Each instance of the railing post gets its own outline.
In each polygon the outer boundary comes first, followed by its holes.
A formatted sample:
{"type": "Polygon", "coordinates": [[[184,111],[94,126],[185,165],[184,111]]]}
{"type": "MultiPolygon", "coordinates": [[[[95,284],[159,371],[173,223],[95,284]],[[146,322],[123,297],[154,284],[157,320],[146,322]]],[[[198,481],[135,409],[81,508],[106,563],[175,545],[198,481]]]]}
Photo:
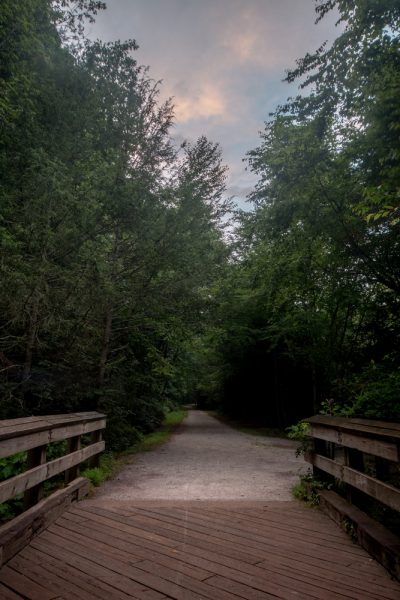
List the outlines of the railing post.
{"type": "MultiPolygon", "coordinates": [[[[365,472],[364,471],[364,456],[362,452],[356,449],[347,447],[345,449],[345,465],[361,473],[365,472]]],[[[356,505],[360,497],[360,491],[354,488],[348,484],[346,484],[346,497],[349,502],[356,505]]]]}
{"type": "MultiPolygon", "coordinates": [[[[347,468],[351,466],[351,457],[350,455],[351,451],[348,447],[344,447],[343,449],[344,453],[344,464],[347,468]]],[[[352,504],[353,502],[353,491],[352,487],[347,484],[346,483],[345,488],[346,498],[349,503],[352,504]]]]}
{"type": "MultiPolygon", "coordinates": [[[[91,442],[92,444],[103,441],[102,440],[102,430],[97,430],[91,433],[91,442]]],[[[100,465],[100,456],[101,455],[97,454],[91,458],[89,462],[90,467],[93,468],[98,468],[100,465]]]]}
{"type": "MultiPolygon", "coordinates": [[[[0,421],[0,458],[6,458],[21,452],[27,452],[27,457],[24,472],[10,477],[0,482],[0,504],[23,494],[24,510],[31,508],[41,500],[40,504],[42,508],[45,487],[48,480],[57,477],[56,486],[60,484],[63,479],[68,483],[79,478],[79,465],[88,461],[95,455],[103,451],[105,446],[101,438],[101,432],[106,426],[105,416],[96,412],[87,412],[68,415],[51,415],[30,417],[0,421]],[[67,454],[49,459],[50,451],[46,452],[48,443],[61,442],[67,439],[68,449],[67,454]],[[93,443],[81,449],[81,435],[91,435],[93,431],[98,432],[91,436],[93,443]]],[[[99,464],[96,460],[92,464],[99,464]]]]}
{"type": "MultiPolygon", "coordinates": [[[[325,441],[313,437],[311,443],[312,448],[311,452],[315,455],[316,454],[321,454],[325,455],[327,447],[325,441]]],[[[330,481],[329,475],[323,470],[314,465],[312,466],[313,476],[321,482],[329,483],[330,481]]]]}
{"type": "MultiPolygon", "coordinates": [[[[28,471],[29,470],[35,467],[46,463],[46,450],[47,446],[44,445],[28,450],[27,455],[26,467],[28,471]]],[[[28,490],[24,494],[24,511],[36,504],[42,499],[43,495],[44,487],[44,483],[42,482],[28,490]]]]}
{"type": "MultiPolygon", "coordinates": [[[[68,453],[71,453],[80,450],[81,444],[81,436],[79,435],[68,439],[68,453]]],[[[65,472],[65,483],[70,483],[79,476],[79,465],[77,465],[72,467],[65,472]]]]}

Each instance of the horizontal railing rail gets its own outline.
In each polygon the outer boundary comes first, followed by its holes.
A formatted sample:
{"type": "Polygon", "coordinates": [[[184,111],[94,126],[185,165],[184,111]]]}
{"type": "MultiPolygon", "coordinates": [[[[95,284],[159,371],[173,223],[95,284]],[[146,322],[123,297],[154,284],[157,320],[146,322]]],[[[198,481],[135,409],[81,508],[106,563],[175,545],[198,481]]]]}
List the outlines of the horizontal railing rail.
{"type": "Polygon", "coordinates": [[[400,539],[397,534],[400,508],[400,424],[374,420],[317,415],[305,420],[309,425],[310,450],[305,453],[305,458],[312,464],[314,474],[320,480],[335,484],[327,489],[319,489],[320,506],[326,513],[347,531],[377,560],[396,578],[400,580],[400,539]]]}
{"type": "Polygon", "coordinates": [[[329,474],[337,480],[350,486],[347,497],[351,502],[351,493],[354,488],[372,497],[392,509],[400,511],[400,489],[388,482],[391,472],[398,467],[400,456],[400,424],[372,420],[341,417],[319,416],[314,416],[306,420],[310,427],[310,434],[312,442],[312,450],[306,454],[306,460],[312,464],[315,471],[329,474]]]}
{"type": "Polygon", "coordinates": [[[26,467],[25,471],[0,482],[0,503],[3,503],[24,492],[24,510],[36,505],[42,499],[44,492],[44,483],[51,478],[65,472],[65,483],[69,484],[79,476],[79,464],[90,459],[91,466],[97,466],[100,453],[104,450],[105,444],[102,438],[102,431],[106,426],[106,416],[95,411],[69,414],[20,418],[0,421],[0,458],[6,458],[21,452],[27,452],[26,467]],[[47,460],[47,450],[50,443],[67,440],[67,446],[63,455],[51,460],[47,460]],[[90,439],[86,440],[85,447],[81,447],[81,439],[84,434],[90,434],[90,439]]]}

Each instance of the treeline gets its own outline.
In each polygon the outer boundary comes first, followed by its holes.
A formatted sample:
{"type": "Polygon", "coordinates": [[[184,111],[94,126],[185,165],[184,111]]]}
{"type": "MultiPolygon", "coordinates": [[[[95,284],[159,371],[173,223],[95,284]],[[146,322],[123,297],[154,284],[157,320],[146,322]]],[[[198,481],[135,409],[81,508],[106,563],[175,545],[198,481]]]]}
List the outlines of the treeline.
{"type": "Polygon", "coordinates": [[[287,426],[297,419],[319,411],[400,420],[400,299],[400,4],[389,0],[316,0],[317,21],[333,10],[339,14],[340,33],[331,47],[325,46],[297,61],[297,67],[287,73],[287,81],[299,81],[303,92],[277,109],[266,124],[259,147],[248,153],[248,162],[260,179],[251,197],[255,210],[242,216],[236,262],[219,292],[219,323],[204,345],[207,367],[200,396],[204,405],[212,398],[231,414],[271,425],[287,426]]]}
{"type": "Polygon", "coordinates": [[[301,82],[302,94],[278,108],[267,123],[258,148],[248,153],[248,163],[260,179],[251,197],[253,208],[237,218],[233,246],[224,230],[233,211],[225,192],[226,172],[219,147],[202,136],[196,143],[175,147],[172,140],[173,106],[159,102],[157,85],[134,59],[135,41],[106,44],[85,40],[83,27],[104,5],[94,0],[23,0],[2,0],[0,14],[0,418],[69,411],[99,409],[109,414],[108,444],[118,450],[132,443],[137,433],[157,427],[167,409],[182,401],[193,401],[260,424],[283,427],[316,411],[400,420],[400,318],[399,314],[400,268],[400,6],[391,0],[316,0],[318,20],[336,9],[342,27],[334,44],[306,55],[286,77],[301,82]]]}
{"type": "Polygon", "coordinates": [[[191,395],[194,379],[189,341],[201,332],[209,319],[211,299],[207,291],[223,270],[227,254],[221,224],[230,206],[224,196],[226,172],[219,147],[204,138],[176,149],[170,136],[174,110],[169,102],[159,103],[158,86],[134,59],[135,41],[111,43],[89,42],[83,34],[85,22],[105,6],[97,1],[3,0],[0,9],[0,253],[0,418],[97,409],[109,415],[108,438],[112,447],[119,449],[133,442],[136,432],[150,430],[159,424],[167,408],[191,395]]]}

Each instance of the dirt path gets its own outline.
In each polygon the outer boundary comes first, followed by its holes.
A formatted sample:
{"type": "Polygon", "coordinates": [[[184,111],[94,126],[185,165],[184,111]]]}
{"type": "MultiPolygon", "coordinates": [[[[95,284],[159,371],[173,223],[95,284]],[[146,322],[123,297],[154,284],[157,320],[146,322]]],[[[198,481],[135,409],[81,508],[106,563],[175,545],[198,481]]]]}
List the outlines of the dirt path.
{"type": "Polygon", "coordinates": [[[220,422],[203,411],[190,410],[184,423],[173,436],[169,442],[149,452],[139,455],[133,464],[126,467],[115,480],[106,483],[96,495],[96,500],[117,501],[165,500],[279,500],[284,501],[291,500],[290,488],[298,479],[299,472],[305,470],[304,460],[295,457],[296,442],[279,438],[269,438],[242,433],[220,422]]]}

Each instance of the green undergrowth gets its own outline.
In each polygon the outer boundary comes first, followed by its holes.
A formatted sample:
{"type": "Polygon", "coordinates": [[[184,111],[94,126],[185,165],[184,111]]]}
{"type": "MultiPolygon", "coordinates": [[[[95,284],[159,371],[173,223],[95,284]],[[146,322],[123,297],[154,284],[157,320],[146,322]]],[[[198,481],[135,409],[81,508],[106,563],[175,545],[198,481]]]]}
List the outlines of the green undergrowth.
{"type": "Polygon", "coordinates": [[[284,429],[268,427],[261,427],[254,423],[231,418],[217,411],[206,411],[210,416],[214,417],[220,421],[243,433],[249,434],[257,436],[271,437],[284,438],[288,437],[284,429]]]}
{"type": "Polygon", "coordinates": [[[320,499],[319,492],[324,489],[330,489],[331,485],[322,482],[315,478],[311,472],[301,476],[299,483],[295,484],[292,489],[292,493],[295,498],[304,502],[310,506],[318,506],[320,499]]]}
{"type": "MultiPolygon", "coordinates": [[[[143,434],[126,450],[120,453],[107,451],[101,455],[99,467],[82,468],[81,475],[89,480],[93,488],[97,487],[107,480],[115,477],[124,466],[132,461],[134,456],[141,452],[151,450],[157,446],[168,441],[174,430],[183,420],[187,414],[186,410],[181,409],[168,412],[159,430],[147,434],[143,434]]],[[[27,452],[21,452],[9,457],[0,459],[0,482],[24,472],[26,465],[27,452]]],[[[7,522],[22,513],[24,504],[23,493],[14,498],[0,504],[0,524],[7,522]]],[[[66,454],[68,444],[64,441],[50,444],[47,450],[47,459],[52,460],[66,454]]],[[[44,483],[44,495],[47,496],[64,486],[64,474],[61,474],[44,483]]],[[[90,441],[83,436],[82,442],[84,447],[90,441]]]]}
{"type": "Polygon", "coordinates": [[[141,452],[152,450],[159,445],[168,441],[176,427],[180,425],[187,413],[187,410],[180,409],[169,412],[166,416],[160,428],[156,431],[142,435],[138,441],[121,453],[105,452],[100,458],[100,466],[95,468],[88,468],[82,471],[82,476],[88,478],[93,487],[97,487],[107,480],[114,478],[125,465],[130,463],[135,455],[141,452]]]}

